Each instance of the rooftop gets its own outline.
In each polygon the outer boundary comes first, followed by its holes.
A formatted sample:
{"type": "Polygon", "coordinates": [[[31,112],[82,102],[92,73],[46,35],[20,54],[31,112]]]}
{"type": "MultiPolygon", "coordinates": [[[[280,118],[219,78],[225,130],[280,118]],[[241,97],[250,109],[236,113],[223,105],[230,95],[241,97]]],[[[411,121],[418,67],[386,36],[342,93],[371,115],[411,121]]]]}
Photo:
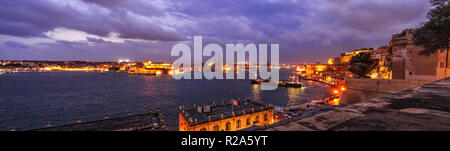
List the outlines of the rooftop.
{"type": "Polygon", "coordinates": [[[239,116],[244,115],[250,113],[263,111],[273,109],[273,105],[265,105],[259,102],[254,101],[247,99],[243,101],[240,101],[240,105],[233,105],[233,101],[225,102],[225,101],[219,104],[206,105],[200,106],[195,106],[192,108],[186,108],[180,107],[180,111],[181,115],[185,118],[190,125],[195,125],[209,122],[210,121],[215,121],[221,119],[229,118],[235,116],[239,116]]]}
{"type": "Polygon", "coordinates": [[[450,130],[450,78],[433,82],[397,93],[373,99],[366,102],[350,105],[309,117],[297,120],[281,125],[266,129],[268,131],[409,131],[450,130]]]}

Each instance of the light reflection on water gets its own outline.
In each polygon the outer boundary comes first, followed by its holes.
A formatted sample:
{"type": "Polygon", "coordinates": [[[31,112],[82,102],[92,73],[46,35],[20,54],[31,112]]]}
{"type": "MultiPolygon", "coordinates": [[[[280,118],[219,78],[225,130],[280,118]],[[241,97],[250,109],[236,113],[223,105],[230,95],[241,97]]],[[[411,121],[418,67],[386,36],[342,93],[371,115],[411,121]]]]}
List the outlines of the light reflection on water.
{"type": "Polygon", "coordinates": [[[299,103],[297,102],[302,96],[298,94],[300,94],[304,93],[305,89],[307,89],[306,85],[305,87],[299,88],[287,88],[288,92],[288,99],[289,97],[288,101],[287,106],[296,105],[299,103]]]}
{"type": "Polygon", "coordinates": [[[252,98],[256,100],[261,100],[260,96],[261,94],[260,93],[261,89],[260,91],[260,85],[254,84],[252,86],[252,91],[253,97],[252,98]]]}
{"type": "MultiPolygon", "coordinates": [[[[227,101],[231,99],[243,99],[248,98],[281,107],[305,103],[311,100],[319,99],[328,94],[329,88],[322,84],[315,82],[303,82],[306,88],[279,88],[273,91],[261,91],[259,85],[252,85],[249,80],[175,80],[168,76],[103,75],[98,73],[78,72],[58,72],[54,73],[23,73],[7,75],[0,75],[0,130],[8,130],[9,126],[13,126],[18,130],[24,130],[44,127],[48,121],[53,125],[61,125],[73,123],[80,117],[83,121],[101,120],[106,115],[113,117],[126,116],[130,111],[134,114],[145,113],[152,109],[160,108],[164,114],[168,125],[171,130],[176,130],[178,123],[177,110],[179,106],[187,106],[209,104],[216,102],[227,101]]],[[[280,78],[285,79],[290,72],[280,71],[280,78]]]]}

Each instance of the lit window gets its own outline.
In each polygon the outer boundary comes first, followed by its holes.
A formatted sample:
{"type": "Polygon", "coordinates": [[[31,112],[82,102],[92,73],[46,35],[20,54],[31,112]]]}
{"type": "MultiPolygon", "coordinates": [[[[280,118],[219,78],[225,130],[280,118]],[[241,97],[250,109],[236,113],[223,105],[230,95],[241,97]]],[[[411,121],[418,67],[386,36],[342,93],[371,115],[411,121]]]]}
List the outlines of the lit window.
{"type": "Polygon", "coordinates": [[[246,121],[247,125],[247,126],[251,125],[251,121],[250,118],[247,118],[247,123],[246,121]]]}
{"type": "Polygon", "coordinates": [[[219,131],[219,125],[215,125],[213,128],[214,131],[219,131]]]}
{"type": "Polygon", "coordinates": [[[232,123],[228,122],[226,124],[226,131],[230,131],[231,129],[231,124],[232,123]]]}
{"type": "Polygon", "coordinates": [[[264,116],[264,121],[268,121],[268,117],[267,112],[264,116]]]}
{"type": "Polygon", "coordinates": [[[241,126],[241,120],[238,120],[236,123],[236,128],[240,128],[241,126]]]}

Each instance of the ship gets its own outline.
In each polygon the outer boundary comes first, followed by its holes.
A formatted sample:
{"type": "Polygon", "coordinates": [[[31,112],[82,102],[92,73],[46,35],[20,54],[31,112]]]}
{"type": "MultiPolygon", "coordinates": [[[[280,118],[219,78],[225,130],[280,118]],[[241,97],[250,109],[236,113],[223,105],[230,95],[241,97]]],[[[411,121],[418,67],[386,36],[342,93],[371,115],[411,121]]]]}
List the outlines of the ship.
{"type": "Polygon", "coordinates": [[[251,83],[254,84],[259,84],[264,81],[260,79],[250,79],[251,83]]]}
{"type": "Polygon", "coordinates": [[[284,87],[288,87],[301,88],[303,85],[303,83],[298,81],[286,80],[282,80],[284,81],[279,81],[279,86],[284,87]]]}
{"type": "Polygon", "coordinates": [[[285,80],[279,81],[279,86],[283,87],[287,87],[300,88],[304,85],[302,84],[304,83],[300,82],[299,78],[296,78],[296,76],[290,76],[288,80],[285,80]]]}
{"type": "MultiPolygon", "coordinates": [[[[278,82],[278,85],[282,87],[286,87],[301,88],[303,85],[303,83],[299,81],[299,79],[294,76],[290,76],[288,80],[283,80],[278,82]]],[[[270,79],[264,79],[266,80],[260,79],[250,79],[251,83],[254,84],[260,84],[264,82],[270,82],[270,79]]]]}
{"type": "Polygon", "coordinates": [[[264,82],[270,82],[270,79],[264,79],[266,80],[260,79],[250,79],[251,83],[254,84],[260,84],[264,82]]]}

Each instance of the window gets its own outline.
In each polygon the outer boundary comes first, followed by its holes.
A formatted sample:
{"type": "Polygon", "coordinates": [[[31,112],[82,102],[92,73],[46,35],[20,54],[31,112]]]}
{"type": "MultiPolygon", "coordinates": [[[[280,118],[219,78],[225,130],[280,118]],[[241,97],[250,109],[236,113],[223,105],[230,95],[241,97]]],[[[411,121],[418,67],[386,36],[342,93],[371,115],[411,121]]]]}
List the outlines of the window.
{"type": "Polygon", "coordinates": [[[268,117],[267,112],[264,116],[264,121],[268,121],[268,117]]]}
{"type": "Polygon", "coordinates": [[[250,118],[247,118],[246,122],[248,127],[249,126],[251,125],[251,121],[250,118]]]}
{"type": "Polygon", "coordinates": [[[228,122],[226,124],[226,131],[230,131],[231,129],[231,124],[232,123],[228,122]]]}
{"type": "Polygon", "coordinates": [[[259,123],[259,115],[255,117],[255,123],[259,123]]]}
{"type": "Polygon", "coordinates": [[[236,123],[236,128],[240,128],[241,126],[241,120],[238,120],[236,123]]]}
{"type": "Polygon", "coordinates": [[[204,127],[199,130],[201,131],[206,131],[206,127],[205,129],[204,127]]]}
{"type": "Polygon", "coordinates": [[[214,127],[213,125],[213,130],[215,131],[219,131],[219,125],[215,125],[214,127]]]}

